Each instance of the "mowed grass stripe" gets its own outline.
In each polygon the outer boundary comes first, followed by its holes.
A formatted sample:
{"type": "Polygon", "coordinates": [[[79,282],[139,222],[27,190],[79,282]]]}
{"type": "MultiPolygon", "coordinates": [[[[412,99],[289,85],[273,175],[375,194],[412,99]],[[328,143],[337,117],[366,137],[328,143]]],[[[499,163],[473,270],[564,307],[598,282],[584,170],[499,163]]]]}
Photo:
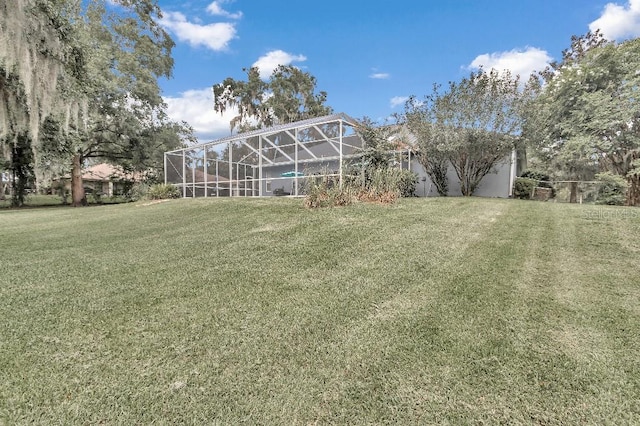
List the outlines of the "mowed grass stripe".
{"type": "Polygon", "coordinates": [[[295,200],[181,200],[158,204],[0,212],[5,227],[0,308],[4,318],[0,351],[0,416],[10,423],[38,421],[69,423],[103,422],[286,423],[482,422],[545,423],[628,421],[638,420],[638,293],[633,254],[637,254],[638,219],[632,215],[594,218],[579,210],[594,208],[501,200],[440,199],[405,200],[394,206],[355,205],[351,208],[307,211],[295,200]],[[32,228],[45,235],[41,239],[27,231],[32,228]]]}

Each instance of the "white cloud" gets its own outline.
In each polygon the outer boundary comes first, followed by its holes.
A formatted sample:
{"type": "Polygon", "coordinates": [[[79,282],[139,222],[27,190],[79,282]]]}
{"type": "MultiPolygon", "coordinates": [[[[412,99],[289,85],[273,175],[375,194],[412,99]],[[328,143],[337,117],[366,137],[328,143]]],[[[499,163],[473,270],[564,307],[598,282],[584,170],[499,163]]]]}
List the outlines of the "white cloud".
{"type": "Polygon", "coordinates": [[[390,104],[391,108],[394,108],[401,105],[405,104],[405,102],[410,98],[406,96],[396,96],[390,99],[390,104]]]}
{"type": "Polygon", "coordinates": [[[203,46],[212,50],[217,51],[225,50],[231,40],[235,38],[236,34],[235,25],[230,23],[215,23],[203,25],[191,22],[189,22],[183,14],[179,12],[163,12],[164,17],[160,20],[160,24],[177,36],[179,40],[184,41],[195,47],[199,46],[203,46]]]}
{"type": "Polygon", "coordinates": [[[289,65],[294,62],[301,62],[307,59],[304,55],[295,55],[279,50],[269,52],[260,58],[252,65],[259,68],[260,77],[264,79],[268,78],[279,65],[289,65]]]}
{"type": "Polygon", "coordinates": [[[541,71],[545,69],[552,59],[552,58],[546,51],[532,47],[528,47],[524,50],[519,50],[515,49],[510,51],[490,53],[477,56],[468,67],[474,69],[482,68],[486,70],[495,69],[499,71],[509,70],[514,75],[520,75],[522,81],[526,81],[531,74],[535,71],[541,71]]]}
{"type": "Polygon", "coordinates": [[[369,76],[369,77],[373,79],[386,79],[390,78],[390,74],[388,73],[374,73],[369,76]]]}
{"type": "Polygon", "coordinates": [[[208,5],[206,9],[209,13],[215,16],[222,16],[231,19],[238,19],[242,18],[243,14],[241,11],[233,13],[227,11],[222,8],[222,4],[229,3],[231,0],[217,0],[208,5]]]}
{"type": "Polygon", "coordinates": [[[170,118],[176,121],[184,121],[188,123],[193,127],[195,136],[198,138],[199,142],[204,142],[216,139],[230,135],[230,120],[238,114],[235,108],[227,111],[222,115],[214,111],[214,100],[211,87],[205,89],[197,89],[191,90],[181,93],[179,97],[164,97],[167,107],[167,113],[170,118]]]}
{"type": "Polygon", "coordinates": [[[589,25],[590,30],[593,31],[600,29],[606,39],[613,40],[619,40],[621,39],[640,36],[640,0],[629,0],[626,6],[621,5],[614,3],[608,3],[605,7],[601,16],[589,25]]]}

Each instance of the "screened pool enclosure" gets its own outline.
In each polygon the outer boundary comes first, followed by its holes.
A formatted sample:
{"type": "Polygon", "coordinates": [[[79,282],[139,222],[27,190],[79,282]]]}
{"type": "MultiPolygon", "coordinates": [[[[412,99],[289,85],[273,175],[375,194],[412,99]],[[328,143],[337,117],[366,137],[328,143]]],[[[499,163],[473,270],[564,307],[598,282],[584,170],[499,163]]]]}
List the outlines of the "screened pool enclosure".
{"type": "Polygon", "coordinates": [[[331,176],[338,185],[344,177],[347,167],[356,163],[362,154],[363,142],[355,129],[356,121],[345,114],[335,114],[235,135],[214,141],[165,153],[165,182],[179,187],[184,197],[196,197],[302,195],[304,191],[304,180],[312,176],[331,176]]]}

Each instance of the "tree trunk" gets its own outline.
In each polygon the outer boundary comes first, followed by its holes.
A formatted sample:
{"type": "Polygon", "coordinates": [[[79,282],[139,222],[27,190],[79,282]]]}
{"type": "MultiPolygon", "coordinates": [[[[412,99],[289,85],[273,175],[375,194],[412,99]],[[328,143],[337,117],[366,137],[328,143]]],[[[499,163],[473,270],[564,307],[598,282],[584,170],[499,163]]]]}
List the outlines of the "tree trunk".
{"type": "Polygon", "coordinates": [[[627,178],[628,185],[626,201],[626,205],[631,206],[640,206],[640,175],[634,174],[627,178]]]}
{"type": "Polygon", "coordinates": [[[474,186],[470,178],[466,177],[465,178],[463,182],[461,182],[461,192],[463,196],[472,196],[474,191],[474,186]]]}
{"type": "Polygon", "coordinates": [[[470,192],[470,185],[468,176],[466,174],[466,170],[462,169],[462,173],[459,174],[460,178],[460,189],[462,196],[467,196],[472,195],[468,192],[470,192]]]}
{"type": "Polygon", "coordinates": [[[82,176],[82,159],[80,154],[75,154],[73,158],[71,178],[72,204],[73,207],[86,206],[87,202],[84,190],[82,176]]]}
{"type": "Polygon", "coordinates": [[[569,202],[572,203],[577,203],[577,202],[578,182],[570,182],[570,198],[569,202]]]}

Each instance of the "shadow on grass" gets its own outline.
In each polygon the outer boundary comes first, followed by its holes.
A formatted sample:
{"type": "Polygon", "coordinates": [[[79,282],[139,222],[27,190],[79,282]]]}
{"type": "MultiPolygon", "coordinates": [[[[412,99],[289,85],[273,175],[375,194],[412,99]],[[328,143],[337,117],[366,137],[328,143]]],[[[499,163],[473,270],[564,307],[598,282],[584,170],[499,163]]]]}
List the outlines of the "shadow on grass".
{"type": "MultiPolygon", "coordinates": [[[[0,199],[0,210],[17,210],[41,208],[69,208],[73,206],[69,203],[64,203],[61,197],[53,195],[29,195],[22,206],[14,206],[10,197],[4,199],[0,199]]],[[[128,201],[123,198],[115,197],[117,198],[102,198],[100,202],[89,200],[88,206],[92,207],[97,206],[118,204],[127,203],[128,201]]]]}

